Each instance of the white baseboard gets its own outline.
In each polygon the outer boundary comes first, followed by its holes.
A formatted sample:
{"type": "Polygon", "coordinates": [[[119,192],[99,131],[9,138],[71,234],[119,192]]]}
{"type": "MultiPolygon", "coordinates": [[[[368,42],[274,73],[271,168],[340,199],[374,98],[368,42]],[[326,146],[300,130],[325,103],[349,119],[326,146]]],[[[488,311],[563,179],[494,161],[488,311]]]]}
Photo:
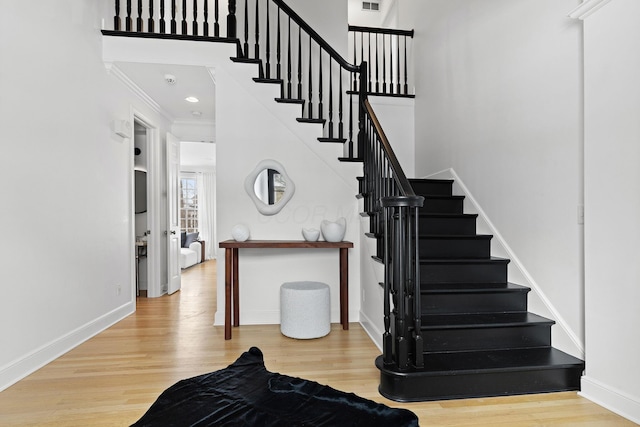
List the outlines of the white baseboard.
{"type": "Polygon", "coordinates": [[[4,390],[54,360],[128,316],[135,312],[135,302],[129,302],[49,343],[44,345],[27,355],[0,368],[0,391],[4,390]]]}
{"type": "Polygon", "coordinates": [[[578,394],[609,410],[640,425],[640,398],[631,396],[612,387],[587,376],[583,376],[581,380],[581,390],[578,394]]]}
{"type": "Polygon", "coordinates": [[[585,354],[584,344],[569,326],[566,321],[540,287],[511,248],[493,223],[456,172],[451,168],[430,175],[424,178],[437,179],[453,179],[457,188],[462,192],[465,197],[465,204],[469,203],[473,213],[477,213],[479,222],[482,221],[489,230],[493,236],[492,245],[497,244],[511,261],[511,265],[516,268],[526,283],[518,283],[529,287],[540,299],[560,328],[563,334],[564,341],[571,344],[571,349],[566,349],[570,353],[584,360],[585,354]]]}
{"type": "Polygon", "coordinates": [[[382,341],[383,331],[380,331],[370,319],[361,311],[360,314],[360,323],[365,331],[373,342],[378,348],[382,353],[382,341]]]}

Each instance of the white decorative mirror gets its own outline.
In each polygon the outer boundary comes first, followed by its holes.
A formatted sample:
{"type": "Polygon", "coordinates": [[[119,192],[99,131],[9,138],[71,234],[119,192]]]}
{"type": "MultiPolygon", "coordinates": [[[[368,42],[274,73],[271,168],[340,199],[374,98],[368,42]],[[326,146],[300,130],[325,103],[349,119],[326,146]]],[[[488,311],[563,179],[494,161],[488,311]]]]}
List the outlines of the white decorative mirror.
{"type": "Polygon", "coordinates": [[[283,166],[278,161],[268,159],[260,162],[245,180],[245,190],[252,200],[261,214],[266,215],[275,215],[282,209],[293,196],[295,190],[295,186],[293,182],[287,174],[283,166]]]}

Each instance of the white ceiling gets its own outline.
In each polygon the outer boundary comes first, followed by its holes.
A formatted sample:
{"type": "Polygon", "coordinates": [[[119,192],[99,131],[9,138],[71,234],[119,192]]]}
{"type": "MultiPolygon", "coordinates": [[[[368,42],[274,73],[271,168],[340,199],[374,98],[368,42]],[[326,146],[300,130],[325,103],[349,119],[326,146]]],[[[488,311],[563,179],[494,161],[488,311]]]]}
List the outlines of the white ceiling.
{"type": "Polygon", "coordinates": [[[117,62],[116,65],[120,71],[160,107],[162,113],[166,115],[171,121],[183,121],[208,122],[213,123],[215,119],[215,87],[213,79],[206,67],[193,66],[117,62]],[[199,99],[199,103],[189,103],[184,99],[192,95],[199,99]],[[168,84],[165,78],[167,74],[175,76],[175,84],[168,84]],[[193,116],[193,111],[201,111],[201,116],[193,116]]]}
{"type": "Polygon", "coordinates": [[[181,142],[180,147],[180,164],[182,170],[192,170],[210,169],[215,167],[215,143],[197,142],[181,142]]]}
{"type": "MultiPolygon", "coordinates": [[[[206,67],[175,65],[118,62],[116,66],[134,85],[156,104],[160,110],[171,122],[188,123],[215,123],[215,87],[213,79],[206,67]],[[194,96],[200,100],[196,103],[190,103],[184,99],[189,96],[194,96]],[[166,75],[175,76],[175,84],[169,84],[166,79],[166,75]],[[201,111],[201,116],[194,116],[193,111],[201,111]]],[[[207,169],[215,167],[215,144],[199,142],[181,142],[181,167],[188,170],[207,169]]]]}

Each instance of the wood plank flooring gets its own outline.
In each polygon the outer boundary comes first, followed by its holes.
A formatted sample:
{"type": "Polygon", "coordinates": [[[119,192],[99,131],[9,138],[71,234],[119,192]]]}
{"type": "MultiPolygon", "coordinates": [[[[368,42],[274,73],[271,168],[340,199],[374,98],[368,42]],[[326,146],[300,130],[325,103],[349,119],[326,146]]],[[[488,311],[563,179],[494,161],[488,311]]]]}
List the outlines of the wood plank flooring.
{"type": "Polygon", "coordinates": [[[0,394],[0,426],[126,426],[136,421],[148,408],[163,390],[179,380],[226,367],[251,346],[258,346],[264,352],[266,368],[272,371],[306,378],[392,406],[408,408],[418,414],[421,426],[631,426],[637,425],[571,392],[539,395],[402,404],[385,399],[377,393],[379,375],[373,361],[379,352],[359,324],[352,322],[350,330],[344,331],[336,323],[327,337],[315,340],[294,340],[281,336],[278,325],[242,326],[234,330],[233,339],[225,342],[223,326],[214,327],[216,264],[214,260],[184,270],[182,290],[174,295],[153,299],[139,298],[136,313],[61,357],[0,394]]]}

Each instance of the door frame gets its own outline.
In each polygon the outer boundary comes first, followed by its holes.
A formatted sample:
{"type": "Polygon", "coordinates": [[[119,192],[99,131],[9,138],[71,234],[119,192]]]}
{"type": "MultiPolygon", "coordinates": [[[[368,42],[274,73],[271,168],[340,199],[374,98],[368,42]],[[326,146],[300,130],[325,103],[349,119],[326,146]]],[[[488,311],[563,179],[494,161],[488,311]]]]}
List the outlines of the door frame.
{"type": "MultiPolygon", "coordinates": [[[[131,107],[130,118],[132,125],[137,122],[146,128],[146,142],[148,155],[147,160],[147,223],[150,233],[147,237],[147,297],[159,297],[166,293],[166,284],[162,286],[161,263],[162,243],[167,240],[163,237],[164,227],[161,220],[161,200],[162,158],[160,147],[159,131],[155,123],[133,107],[131,107]]],[[[133,136],[132,136],[129,149],[130,163],[130,178],[131,198],[130,221],[131,249],[135,250],[134,176],[134,163],[133,136]]],[[[132,265],[132,293],[135,301],[135,252],[131,254],[132,265]]]]}

